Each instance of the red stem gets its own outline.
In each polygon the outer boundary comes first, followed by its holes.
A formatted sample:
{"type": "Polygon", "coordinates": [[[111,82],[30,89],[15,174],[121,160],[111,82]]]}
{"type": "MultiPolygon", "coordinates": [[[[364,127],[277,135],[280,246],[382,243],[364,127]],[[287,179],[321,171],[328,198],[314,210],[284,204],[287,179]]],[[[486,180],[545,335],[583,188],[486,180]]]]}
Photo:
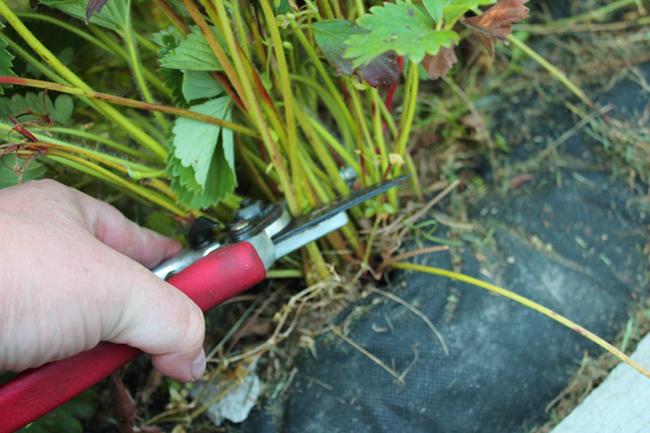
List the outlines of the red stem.
{"type": "MultiPolygon", "coordinates": [[[[387,93],[385,101],[385,105],[389,112],[392,110],[394,96],[401,80],[397,79],[390,88],[387,93]]],[[[399,70],[398,76],[402,74],[403,70],[404,61],[402,56],[397,56],[397,62],[399,70]]]]}

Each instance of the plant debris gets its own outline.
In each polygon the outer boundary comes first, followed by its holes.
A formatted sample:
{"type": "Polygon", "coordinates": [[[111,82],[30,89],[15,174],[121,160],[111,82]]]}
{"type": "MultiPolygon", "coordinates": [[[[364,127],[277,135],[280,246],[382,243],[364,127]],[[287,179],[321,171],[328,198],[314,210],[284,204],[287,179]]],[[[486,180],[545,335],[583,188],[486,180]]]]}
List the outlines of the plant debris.
{"type": "Polygon", "coordinates": [[[495,40],[499,40],[503,42],[507,45],[512,29],[512,24],[522,21],[528,17],[529,9],[523,5],[529,0],[500,0],[493,6],[479,16],[467,18],[462,21],[465,25],[477,31],[477,36],[489,53],[494,54],[494,44],[495,40]]]}

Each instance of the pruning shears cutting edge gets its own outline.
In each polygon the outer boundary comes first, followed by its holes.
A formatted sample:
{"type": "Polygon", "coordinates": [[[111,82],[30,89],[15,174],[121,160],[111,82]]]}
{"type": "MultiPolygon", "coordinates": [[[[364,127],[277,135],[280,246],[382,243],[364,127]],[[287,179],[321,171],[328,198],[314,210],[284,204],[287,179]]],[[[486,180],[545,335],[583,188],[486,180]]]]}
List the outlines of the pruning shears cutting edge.
{"type": "MultiPolygon", "coordinates": [[[[235,216],[235,221],[219,237],[206,225],[195,224],[189,235],[190,248],[158,266],[152,272],[187,294],[204,312],[263,281],[267,271],[275,261],[315,240],[348,224],[347,210],[387,191],[406,178],[401,177],[375,186],[362,189],[305,215],[292,218],[283,206],[245,200],[235,216]]],[[[126,345],[103,342],[94,348],[67,359],[46,364],[38,368],[25,371],[0,386],[0,433],[10,433],[42,416],[92,386],[141,354],[139,350],[126,345]]]]}

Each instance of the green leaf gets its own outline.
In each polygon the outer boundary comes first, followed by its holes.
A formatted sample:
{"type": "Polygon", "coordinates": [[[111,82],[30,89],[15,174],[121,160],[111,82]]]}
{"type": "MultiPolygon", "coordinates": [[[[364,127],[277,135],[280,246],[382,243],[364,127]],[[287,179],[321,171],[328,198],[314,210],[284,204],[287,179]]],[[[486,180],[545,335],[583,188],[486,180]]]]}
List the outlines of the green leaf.
{"type": "Polygon", "coordinates": [[[454,0],[423,0],[423,4],[428,13],[429,13],[436,23],[440,23],[442,21],[444,14],[444,10],[447,5],[454,0]]]}
{"type": "MultiPolygon", "coordinates": [[[[197,27],[194,27],[185,39],[180,40],[177,46],[170,49],[159,58],[160,66],[165,68],[194,71],[218,71],[223,69],[214,55],[208,43],[197,27]]],[[[170,35],[166,34],[168,44],[170,40],[170,35]]]]}
{"type": "Polygon", "coordinates": [[[215,97],[223,94],[223,89],[219,83],[212,77],[210,73],[202,71],[183,71],[183,75],[182,92],[183,96],[187,102],[191,102],[195,100],[215,97]]]}
{"type": "MultiPolygon", "coordinates": [[[[178,47],[183,39],[182,35],[175,27],[171,26],[170,27],[152,35],[152,40],[159,46],[158,59],[165,57],[171,51],[178,47]]],[[[172,91],[172,99],[175,105],[185,105],[185,101],[182,94],[182,87],[183,75],[181,71],[176,69],[161,68],[159,72],[165,85],[172,91]]]]}
{"type": "Polygon", "coordinates": [[[457,20],[463,16],[469,11],[477,8],[483,5],[494,4],[498,0],[451,0],[449,5],[445,7],[444,16],[445,21],[446,25],[453,25],[457,20]]]}
{"type": "Polygon", "coordinates": [[[42,178],[46,172],[46,168],[38,162],[33,160],[29,161],[17,158],[15,154],[11,154],[0,157],[0,189],[6,187],[15,185],[21,182],[26,182],[30,180],[42,178]]]}
{"type": "Polygon", "coordinates": [[[290,11],[290,5],[288,0],[274,0],[274,6],[277,14],[279,15],[284,14],[290,11]]]}
{"type": "Polygon", "coordinates": [[[340,73],[348,75],[352,74],[354,70],[351,60],[345,58],[346,40],[351,36],[366,32],[350,21],[339,19],[334,20],[326,20],[317,22],[312,24],[315,40],[317,44],[330,64],[340,73]]]}
{"type": "MultiPolygon", "coordinates": [[[[89,22],[115,31],[123,31],[127,29],[130,31],[130,12],[131,0],[109,0],[100,12],[93,15],[89,22]]],[[[88,0],[39,0],[42,4],[59,10],[78,19],[85,20],[88,2],[88,0]]]]}
{"type": "MultiPolygon", "coordinates": [[[[0,75],[7,76],[11,76],[15,75],[12,70],[14,57],[7,49],[7,43],[3,35],[0,38],[0,75]]],[[[0,84],[0,95],[4,95],[4,87],[0,84]]],[[[0,30],[4,29],[4,25],[0,23],[0,30]]]]}
{"type": "Polygon", "coordinates": [[[68,95],[58,95],[54,103],[54,111],[50,113],[53,119],[57,122],[64,125],[69,123],[74,107],[74,103],[72,98],[68,95]]]}
{"type": "MultiPolygon", "coordinates": [[[[221,141],[224,160],[229,168],[231,173],[235,174],[235,164],[234,141],[234,135],[232,130],[227,128],[223,128],[222,131],[222,141],[221,141]]],[[[226,113],[225,120],[231,121],[231,109],[226,113]]]]}
{"type": "MultiPolygon", "coordinates": [[[[234,153],[234,141],[232,131],[220,127],[189,119],[178,118],[173,129],[174,135],[172,145],[173,155],[168,163],[168,171],[172,179],[171,186],[178,195],[180,201],[186,206],[197,209],[205,208],[215,204],[233,191],[236,185],[234,153]]],[[[231,111],[231,101],[227,95],[192,107],[192,110],[230,121],[231,111]]]]}
{"type": "Polygon", "coordinates": [[[41,92],[37,93],[29,92],[24,95],[24,102],[25,106],[22,112],[28,111],[32,111],[37,114],[47,114],[45,103],[45,101],[50,98],[45,93],[41,92]]]}
{"type": "Polygon", "coordinates": [[[221,146],[219,146],[210,164],[210,168],[205,188],[201,188],[194,179],[194,173],[192,167],[184,167],[177,158],[171,156],[168,165],[168,172],[171,178],[171,184],[172,190],[176,193],[180,203],[192,209],[204,209],[216,204],[228,194],[235,190],[236,180],[234,173],[228,169],[229,167],[225,160],[221,146]]]}
{"type": "Polygon", "coordinates": [[[341,74],[350,75],[358,71],[363,78],[375,87],[388,87],[399,79],[400,71],[394,55],[384,54],[374,59],[359,69],[354,68],[351,60],[345,58],[346,42],[351,35],[365,33],[365,31],[350,21],[338,19],[315,22],[312,26],[317,44],[330,64],[341,74]]]}
{"type": "MultiPolygon", "coordinates": [[[[187,118],[178,118],[173,126],[174,142],[174,154],[185,167],[193,167],[195,174],[195,179],[199,185],[204,186],[207,178],[211,158],[216,148],[221,127],[187,118]]],[[[231,106],[229,97],[225,96],[191,107],[191,111],[197,112],[215,117],[223,120],[231,106]]]]}
{"type": "Polygon", "coordinates": [[[162,57],[166,55],[171,51],[178,47],[183,39],[183,36],[177,28],[173,26],[168,27],[168,28],[155,33],[151,37],[151,38],[155,44],[159,46],[159,56],[162,57]]]}
{"type": "Polygon", "coordinates": [[[370,8],[370,12],[358,20],[359,26],[368,31],[364,34],[352,35],[347,41],[348,47],[345,54],[345,58],[352,58],[354,67],[369,63],[373,59],[384,53],[393,51],[400,55],[408,57],[413,63],[420,63],[426,54],[435,55],[441,47],[450,47],[458,43],[459,37],[455,31],[435,31],[433,21],[421,7],[399,0],[395,3],[384,3],[384,6],[377,6],[370,8]]]}
{"type": "Polygon", "coordinates": [[[15,117],[20,116],[21,123],[32,121],[43,121],[43,116],[48,116],[57,123],[65,125],[70,122],[74,106],[73,99],[68,95],[58,95],[53,103],[50,97],[46,92],[42,91],[38,93],[29,92],[24,94],[14,94],[10,99],[6,97],[0,99],[0,118],[5,118],[10,115],[15,117]]]}

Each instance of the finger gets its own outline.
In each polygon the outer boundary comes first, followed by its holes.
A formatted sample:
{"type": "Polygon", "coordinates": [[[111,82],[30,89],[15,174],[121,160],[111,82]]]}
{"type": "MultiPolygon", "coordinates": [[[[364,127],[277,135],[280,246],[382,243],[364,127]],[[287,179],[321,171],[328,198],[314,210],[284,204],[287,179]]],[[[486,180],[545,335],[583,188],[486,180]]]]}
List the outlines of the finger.
{"type": "Polygon", "coordinates": [[[195,380],[201,377],[205,368],[205,357],[202,346],[205,332],[203,313],[195,303],[179,290],[156,277],[143,267],[121,256],[123,263],[116,259],[116,266],[107,266],[107,275],[112,275],[112,281],[105,290],[112,301],[106,302],[108,311],[102,311],[106,315],[104,340],[131,345],[153,355],[152,359],[155,367],[164,374],[183,381],[195,380]]]}
{"type": "Polygon", "coordinates": [[[178,252],[181,248],[180,244],[153,231],[139,226],[125,217],[113,206],[82,193],[78,191],[78,197],[85,217],[89,227],[94,236],[105,244],[149,268],[153,267],[162,261],[178,252]]]}

